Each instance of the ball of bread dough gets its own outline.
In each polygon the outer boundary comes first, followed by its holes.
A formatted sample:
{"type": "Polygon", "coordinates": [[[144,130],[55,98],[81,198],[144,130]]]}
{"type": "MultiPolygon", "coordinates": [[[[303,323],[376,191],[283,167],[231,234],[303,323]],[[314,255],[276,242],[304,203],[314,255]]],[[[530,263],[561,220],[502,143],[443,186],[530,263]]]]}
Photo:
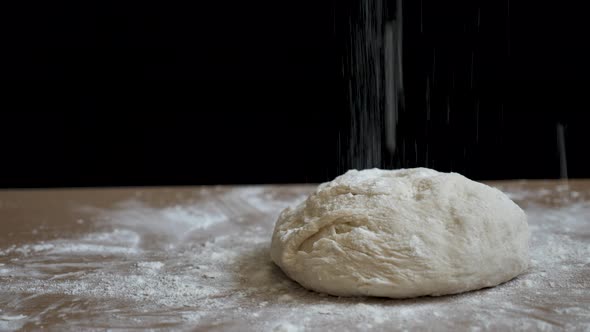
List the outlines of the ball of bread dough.
{"type": "Polygon", "coordinates": [[[394,170],[352,170],[330,182],[321,184],[305,201],[293,208],[287,208],[280,214],[273,233],[270,258],[291,278],[308,289],[339,296],[370,296],[404,298],[428,295],[434,296],[458,293],[497,285],[515,277],[527,269],[529,260],[528,253],[529,232],[525,213],[500,190],[472,181],[457,173],[442,173],[425,168],[394,170]]]}

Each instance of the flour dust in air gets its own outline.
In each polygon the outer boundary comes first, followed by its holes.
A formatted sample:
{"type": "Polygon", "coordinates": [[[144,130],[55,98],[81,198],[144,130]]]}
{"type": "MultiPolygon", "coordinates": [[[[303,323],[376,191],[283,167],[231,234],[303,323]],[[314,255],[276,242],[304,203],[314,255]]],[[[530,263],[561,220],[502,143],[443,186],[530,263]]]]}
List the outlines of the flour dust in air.
{"type": "Polygon", "coordinates": [[[345,169],[362,169],[385,166],[384,152],[393,155],[397,149],[397,131],[398,113],[404,104],[402,60],[402,0],[388,2],[381,0],[363,0],[358,2],[350,21],[350,37],[344,69],[348,77],[348,91],[350,110],[350,129],[345,163],[345,169]]]}

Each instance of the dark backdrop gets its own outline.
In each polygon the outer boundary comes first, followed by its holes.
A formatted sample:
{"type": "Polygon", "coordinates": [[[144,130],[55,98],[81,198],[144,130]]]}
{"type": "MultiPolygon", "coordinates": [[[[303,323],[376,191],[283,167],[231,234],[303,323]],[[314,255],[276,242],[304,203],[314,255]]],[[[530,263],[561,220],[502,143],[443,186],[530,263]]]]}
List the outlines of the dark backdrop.
{"type": "MultiPolygon", "coordinates": [[[[358,1],[194,1],[183,4],[164,2],[19,2],[2,5],[1,38],[0,187],[319,182],[328,180],[346,170],[343,160],[350,120],[347,90],[349,79],[341,68],[347,49],[347,26],[359,19],[358,1]]],[[[590,87],[587,41],[588,24],[581,4],[562,2],[550,5],[529,1],[422,1],[404,1],[404,65],[406,104],[399,116],[398,151],[377,167],[429,166],[442,171],[457,171],[475,179],[554,178],[561,176],[556,126],[563,124],[569,177],[590,177],[590,164],[586,157],[590,138],[587,91],[590,87]]]]}

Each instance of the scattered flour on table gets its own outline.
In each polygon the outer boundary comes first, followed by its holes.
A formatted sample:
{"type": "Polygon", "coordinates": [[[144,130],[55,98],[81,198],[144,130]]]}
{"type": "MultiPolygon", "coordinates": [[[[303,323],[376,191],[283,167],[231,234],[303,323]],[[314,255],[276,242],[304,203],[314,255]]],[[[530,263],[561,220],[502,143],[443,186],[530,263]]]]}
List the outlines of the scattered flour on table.
{"type": "Polygon", "coordinates": [[[271,330],[274,332],[300,332],[304,330],[301,326],[295,325],[291,323],[287,322],[284,322],[280,323],[271,330]]]}
{"type": "Polygon", "coordinates": [[[2,312],[0,309],[0,330],[17,330],[22,328],[26,321],[25,322],[26,315],[8,315],[2,314],[2,312]]]}
{"type": "Polygon", "coordinates": [[[21,320],[27,317],[28,316],[22,315],[17,315],[13,316],[5,315],[0,315],[0,320],[7,321],[21,320]]]}
{"type": "MultiPolygon", "coordinates": [[[[50,318],[67,317],[63,327],[86,327],[89,321],[98,326],[115,325],[122,328],[143,328],[157,323],[172,327],[221,326],[223,330],[304,331],[340,330],[333,322],[338,321],[349,329],[376,330],[432,328],[428,323],[435,319],[439,330],[452,330],[456,320],[476,322],[471,328],[484,330],[572,328],[590,323],[589,292],[590,256],[590,204],[573,200],[559,208],[548,208],[533,204],[525,207],[532,233],[531,252],[532,266],[527,273],[498,287],[453,296],[395,300],[368,298],[339,298],[307,291],[285,277],[269,258],[269,239],[278,213],[285,207],[301,201],[310,190],[300,190],[279,198],[266,187],[244,187],[219,194],[204,192],[217,198],[207,203],[191,202],[156,208],[138,200],[123,203],[111,211],[86,207],[84,219],[98,226],[94,232],[78,237],[0,248],[0,317],[23,317],[15,321],[0,320],[0,329],[19,329],[26,323],[38,324],[50,318]],[[59,303],[38,311],[31,311],[31,302],[48,295],[66,295],[72,304],[64,307],[59,303]],[[548,312],[544,306],[558,309],[548,312]]],[[[551,192],[520,194],[518,195],[547,195],[551,192]]]]}

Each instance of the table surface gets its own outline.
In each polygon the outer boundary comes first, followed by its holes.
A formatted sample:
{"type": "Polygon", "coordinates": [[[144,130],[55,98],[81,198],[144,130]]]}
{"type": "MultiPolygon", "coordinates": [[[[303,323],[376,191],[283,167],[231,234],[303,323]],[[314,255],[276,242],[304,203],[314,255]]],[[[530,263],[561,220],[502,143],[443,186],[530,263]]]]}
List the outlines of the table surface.
{"type": "Polygon", "coordinates": [[[339,298],[307,291],[286,277],[269,259],[270,235],[279,212],[285,207],[301,201],[314,189],[314,185],[227,186],[149,188],[30,190],[0,190],[0,330],[49,328],[55,330],[153,328],[157,329],[289,331],[318,330],[548,330],[565,329],[586,331],[590,330],[590,180],[560,181],[513,181],[489,183],[505,192],[527,212],[532,235],[531,248],[532,267],[521,276],[496,287],[450,296],[397,300],[374,298],[339,298]]]}

